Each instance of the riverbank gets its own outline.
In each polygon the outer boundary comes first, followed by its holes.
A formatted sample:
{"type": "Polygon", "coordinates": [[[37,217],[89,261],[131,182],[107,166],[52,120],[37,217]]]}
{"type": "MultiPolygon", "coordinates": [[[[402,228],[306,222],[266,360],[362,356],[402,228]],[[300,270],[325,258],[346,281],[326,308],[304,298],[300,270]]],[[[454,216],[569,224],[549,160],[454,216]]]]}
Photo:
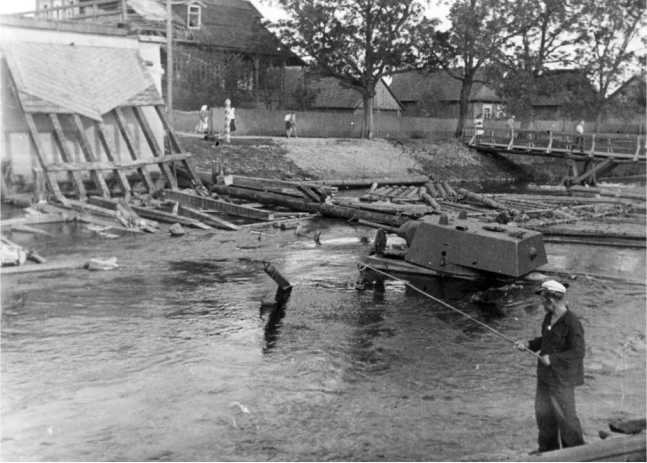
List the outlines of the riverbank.
{"type": "Polygon", "coordinates": [[[328,138],[233,137],[231,144],[217,144],[191,134],[181,134],[180,138],[185,150],[191,153],[197,169],[202,172],[210,172],[214,167],[219,170],[221,165],[225,173],[261,177],[300,180],[335,178],[347,179],[351,178],[396,177],[425,174],[436,180],[458,183],[463,182],[497,181],[508,183],[527,178],[527,174],[512,163],[501,157],[479,153],[454,140],[432,142],[420,139],[375,139],[371,140],[328,138]]]}

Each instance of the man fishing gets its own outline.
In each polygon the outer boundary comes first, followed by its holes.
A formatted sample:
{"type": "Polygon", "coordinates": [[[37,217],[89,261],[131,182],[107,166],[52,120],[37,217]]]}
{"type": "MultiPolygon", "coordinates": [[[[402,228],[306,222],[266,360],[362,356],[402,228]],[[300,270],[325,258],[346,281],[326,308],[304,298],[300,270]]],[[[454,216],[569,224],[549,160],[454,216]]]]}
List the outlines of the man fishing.
{"type": "Polygon", "coordinates": [[[530,454],[541,453],[565,447],[571,447],[584,444],[580,422],[576,414],[574,388],[583,384],[583,358],[585,354],[585,346],[583,328],[577,317],[568,308],[564,300],[566,289],[562,284],[554,280],[546,280],[538,291],[541,296],[546,315],[542,323],[541,336],[526,342],[519,341],[515,344],[521,350],[528,350],[538,353],[537,372],[537,386],[535,402],[535,410],[538,429],[538,449],[530,454]]]}

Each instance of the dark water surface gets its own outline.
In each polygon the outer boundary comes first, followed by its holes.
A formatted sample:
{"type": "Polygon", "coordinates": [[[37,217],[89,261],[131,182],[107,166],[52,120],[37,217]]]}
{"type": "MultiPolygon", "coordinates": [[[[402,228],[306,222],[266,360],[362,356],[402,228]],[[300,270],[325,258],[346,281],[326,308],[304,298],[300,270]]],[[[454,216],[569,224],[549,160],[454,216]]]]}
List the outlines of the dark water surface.
{"type": "MultiPolygon", "coordinates": [[[[321,248],[287,230],[260,237],[255,233],[197,232],[173,240],[161,234],[104,239],[83,228],[70,225],[65,239],[40,237],[33,244],[43,255],[76,258],[117,256],[120,269],[102,272],[79,270],[2,277],[2,427],[1,456],[3,460],[479,460],[517,459],[535,447],[534,405],[534,359],[488,331],[392,281],[383,292],[354,290],[357,256],[367,250],[358,240],[366,231],[341,224],[324,226],[321,248]],[[259,316],[260,300],[273,297],[276,285],[263,271],[262,259],[271,261],[294,286],[283,319],[259,316]]],[[[645,417],[645,286],[620,280],[645,281],[645,251],[548,245],[550,264],[566,271],[613,275],[621,280],[582,276],[570,281],[569,298],[586,331],[585,385],[577,390],[578,408],[587,440],[593,442],[612,417],[645,417]]],[[[535,336],[543,316],[532,287],[517,287],[489,295],[497,307],[474,304],[471,286],[435,284],[435,291],[453,304],[514,339],[535,336]]]]}

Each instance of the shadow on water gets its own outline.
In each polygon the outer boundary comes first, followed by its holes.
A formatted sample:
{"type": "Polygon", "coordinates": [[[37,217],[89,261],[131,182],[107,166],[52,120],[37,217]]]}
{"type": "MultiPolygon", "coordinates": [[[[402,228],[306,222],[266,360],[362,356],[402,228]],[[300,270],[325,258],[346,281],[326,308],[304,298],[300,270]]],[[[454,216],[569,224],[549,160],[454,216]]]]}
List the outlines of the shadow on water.
{"type": "Polygon", "coordinates": [[[260,314],[261,320],[266,314],[268,317],[264,329],[264,338],[265,344],[263,348],[263,353],[267,354],[275,347],[279,337],[283,319],[286,313],[286,307],[291,294],[292,288],[284,289],[278,288],[273,302],[262,302],[260,309],[260,314]]]}

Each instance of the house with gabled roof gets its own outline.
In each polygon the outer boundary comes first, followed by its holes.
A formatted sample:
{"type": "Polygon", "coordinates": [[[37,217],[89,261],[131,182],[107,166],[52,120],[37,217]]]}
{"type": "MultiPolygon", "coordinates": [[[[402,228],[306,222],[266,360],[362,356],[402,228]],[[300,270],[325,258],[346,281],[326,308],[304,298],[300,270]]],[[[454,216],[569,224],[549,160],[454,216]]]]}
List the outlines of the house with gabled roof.
{"type": "MultiPolygon", "coordinates": [[[[323,75],[320,73],[299,67],[288,67],[285,71],[285,84],[284,88],[285,100],[282,106],[291,109],[326,111],[339,111],[355,113],[363,112],[363,101],[361,93],[336,77],[323,75]]],[[[373,106],[375,111],[385,111],[398,114],[404,109],[391,90],[388,84],[382,79],[377,83],[373,106]]]]}
{"type": "MultiPolygon", "coordinates": [[[[221,106],[226,98],[230,98],[236,107],[253,107],[259,105],[259,90],[265,88],[269,69],[302,64],[301,60],[282,44],[262,23],[262,14],[247,0],[174,0],[172,5],[174,45],[173,54],[174,68],[174,107],[181,109],[195,109],[204,104],[211,106],[221,106]]],[[[43,16],[61,21],[89,22],[113,25],[125,29],[131,34],[157,41],[162,45],[162,62],[165,69],[166,0],[67,0],[64,6],[60,6],[60,0],[38,0],[36,16],[43,16]]]]}
{"type": "MultiPolygon", "coordinates": [[[[405,114],[413,116],[423,116],[441,118],[458,118],[461,86],[461,81],[452,77],[445,71],[432,72],[412,71],[404,73],[395,74],[392,76],[391,89],[404,108],[405,114]]],[[[504,100],[498,96],[494,88],[480,82],[474,82],[469,98],[468,115],[472,117],[480,113],[487,119],[492,118],[503,117],[504,100]]]]}
{"type": "Polygon", "coordinates": [[[593,118],[588,112],[587,103],[592,101],[596,91],[584,72],[579,69],[554,69],[545,71],[536,78],[537,95],[532,98],[531,102],[536,120],[586,119],[593,118]]]}

